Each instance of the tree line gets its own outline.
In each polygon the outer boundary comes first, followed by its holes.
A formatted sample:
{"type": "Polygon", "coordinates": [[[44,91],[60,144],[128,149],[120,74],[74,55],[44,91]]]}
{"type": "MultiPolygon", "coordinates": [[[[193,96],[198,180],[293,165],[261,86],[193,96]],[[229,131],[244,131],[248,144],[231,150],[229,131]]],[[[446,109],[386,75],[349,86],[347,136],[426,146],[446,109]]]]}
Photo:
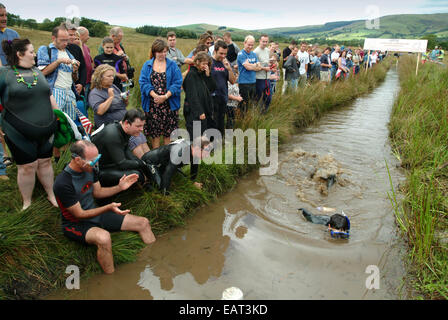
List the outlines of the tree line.
{"type": "MultiPolygon", "coordinates": [[[[68,18],[62,17],[56,17],[53,21],[47,18],[40,23],[33,19],[23,19],[19,16],[11,13],[7,13],[8,25],[15,26],[37,30],[47,31],[51,32],[55,26],[59,26],[62,22],[66,22],[68,18]]],[[[90,36],[95,37],[104,37],[108,34],[107,27],[109,23],[103,21],[81,17],[79,25],[84,27],[88,29],[90,36]]],[[[71,22],[74,23],[74,21],[71,22]]]]}

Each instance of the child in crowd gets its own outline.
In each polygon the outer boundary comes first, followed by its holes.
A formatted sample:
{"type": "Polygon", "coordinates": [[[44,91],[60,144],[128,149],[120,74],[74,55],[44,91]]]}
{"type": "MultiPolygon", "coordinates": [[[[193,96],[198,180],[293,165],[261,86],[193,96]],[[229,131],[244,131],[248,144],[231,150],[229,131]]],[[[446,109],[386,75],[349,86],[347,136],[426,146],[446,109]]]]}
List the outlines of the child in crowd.
{"type": "Polygon", "coordinates": [[[269,57],[270,79],[271,86],[270,90],[271,94],[275,93],[277,81],[279,80],[280,76],[278,61],[277,57],[279,57],[274,53],[269,57]]]}
{"type": "Polygon", "coordinates": [[[318,49],[316,49],[312,57],[312,62],[311,79],[318,80],[320,80],[321,63],[320,58],[322,56],[322,52],[318,49]]]}
{"type": "Polygon", "coordinates": [[[122,83],[128,81],[128,78],[123,66],[123,57],[118,55],[114,54],[114,43],[113,39],[109,37],[105,37],[102,42],[102,46],[104,50],[104,53],[95,57],[94,60],[95,67],[96,67],[102,64],[107,64],[115,68],[116,72],[116,75],[114,79],[114,83],[122,92],[123,88],[122,83]]]}
{"type": "MultiPolygon", "coordinates": [[[[233,129],[235,114],[235,110],[238,108],[239,104],[243,99],[239,93],[239,89],[237,81],[233,84],[232,85],[229,81],[228,84],[228,94],[227,113],[227,117],[226,128],[229,129],[233,129]]],[[[236,78],[238,78],[238,67],[236,64],[234,67],[234,73],[236,78]]]]}
{"type": "Polygon", "coordinates": [[[285,72],[285,80],[287,84],[286,90],[287,89],[291,89],[295,91],[297,89],[298,85],[299,71],[300,63],[298,59],[297,60],[297,55],[299,50],[297,46],[294,46],[291,53],[284,64],[285,72]]]}

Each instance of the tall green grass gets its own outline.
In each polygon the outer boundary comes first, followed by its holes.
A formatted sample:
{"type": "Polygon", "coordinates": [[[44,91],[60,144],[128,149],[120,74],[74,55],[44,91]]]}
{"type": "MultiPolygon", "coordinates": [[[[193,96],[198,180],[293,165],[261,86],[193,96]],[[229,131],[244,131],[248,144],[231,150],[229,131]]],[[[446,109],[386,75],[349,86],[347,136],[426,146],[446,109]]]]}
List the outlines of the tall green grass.
{"type": "MultiPolygon", "coordinates": [[[[42,297],[49,291],[64,286],[66,277],[65,270],[68,265],[78,265],[83,279],[101,271],[96,259],[96,248],[91,246],[83,246],[66,239],[60,229],[60,210],[51,207],[41,186],[37,182],[32,206],[24,212],[20,212],[21,200],[16,183],[16,166],[8,167],[9,182],[2,183],[0,195],[0,283],[0,299],[30,299],[42,297]]],[[[307,126],[329,110],[347,104],[360,95],[368,92],[384,79],[391,60],[378,65],[367,73],[363,72],[356,77],[326,86],[321,83],[315,83],[294,93],[283,95],[278,93],[274,95],[269,112],[263,115],[258,112],[256,107],[252,107],[244,119],[237,119],[236,127],[244,130],[248,128],[269,130],[278,129],[280,143],[286,143],[298,128],[307,126]]],[[[195,188],[189,179],[180,174],[176,175],[172,183],[172,193],[168,196],[163,196],[157,191],[145,192],[137,186],[118,196],[116,200],[122,202],[122,207],[131,209],[132,214],[148,217],[156,237],[171,228],[185,224],[186,218],[194,213],[195,208],[214,200],[220,195],[231,190],[240,177],[259,167],[259,164],[246,164],[202,164],[200,168],[198,178],[205,186],[201,191],[195,188]]],[[[144,245],[137,234],[126,232],[112,234],[114,262],[118,264],[134,261],[144,245]]],[[[136,44],[130,44],[126,47],[138,73],[147,56],[150,45],[149,39],[136,37],[136,44]]],[[[59,174],[71,157],[65,151],[58,164],[54,164],[55,174],[59,174]]],[[[140,107],[138,83],[132,97],[131,107],[140,107]]],[[[278,88],[283,84],[280,80],[278,88]]],[[[236,153],[235,147],[231,152],[236,153]]]]}
{"type": "Polygon", "coordinates": [[[406,236],[409,247],[409,268],[414,276],[411,281],[414,288],[425,298],[448,298],[447,230],[448,222],[447,218],[448,206],[447,196],[448,186],[448,169],[444,166],[448,160],[447,140],[448,134],[447,118],[448,98],[448,70],[436,64],[428,63],[420,68],[418,76],[415,75],[415,58],[406,57],[400,58],[399,69],[401,89],[393,109],[389,126],[393,147],[400,156],[402,165],[406,170],[407,180],[405,188],[405,198],[402,203],[394,200],[396,216],[402,231],[406,236]]]}

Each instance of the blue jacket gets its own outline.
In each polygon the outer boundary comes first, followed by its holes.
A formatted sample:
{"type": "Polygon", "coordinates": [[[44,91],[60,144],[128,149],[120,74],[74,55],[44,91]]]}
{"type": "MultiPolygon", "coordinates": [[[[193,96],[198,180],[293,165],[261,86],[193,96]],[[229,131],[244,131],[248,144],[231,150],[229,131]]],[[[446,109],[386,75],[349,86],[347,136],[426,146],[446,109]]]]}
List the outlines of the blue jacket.
{"type": "MultiPolygon", "coordinates": [[[[167,91],[171,91],[172,95],[168,100],[171,110],[174,111],[180,109],[181,88],[183,80],[181,72],[179,68],[175,62],[169,59],[166,59],[166,71],[167,91]]],[[[142,107],[145,112],[149,112],[150,98],[150,91],[155,90],[151,82],[150,77],[153,68],[154,58],[150,60],[146,61],[142,68],[140,75],[139,81],[141,93],[142,107]]]]}

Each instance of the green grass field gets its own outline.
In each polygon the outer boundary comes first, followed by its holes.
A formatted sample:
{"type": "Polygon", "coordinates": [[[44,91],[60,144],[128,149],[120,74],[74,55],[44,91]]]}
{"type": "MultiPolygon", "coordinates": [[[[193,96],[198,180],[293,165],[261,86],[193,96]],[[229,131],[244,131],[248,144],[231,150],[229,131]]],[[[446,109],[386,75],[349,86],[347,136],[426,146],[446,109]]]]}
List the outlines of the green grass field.
{"type": "Polygon", "coordinates": [[[408,243],[409,249],[408,268],[413,276],[411,281],[414,288],[423,298],[442,299],[448,299],[448,197],[448,151],[447,147],[448,127],[448,69],[437,64],[427,63],[420,67],[418,76],[415,75],[415,58],[403,57],[399,63],[401,90],[395,103],[390,123],[390,134],[395,152],[400,158],[403,167],[407,169],[407,182],[404,188],[405,198],[402,204],[394,201],[396,209],[396,219],[408,243]]]}

